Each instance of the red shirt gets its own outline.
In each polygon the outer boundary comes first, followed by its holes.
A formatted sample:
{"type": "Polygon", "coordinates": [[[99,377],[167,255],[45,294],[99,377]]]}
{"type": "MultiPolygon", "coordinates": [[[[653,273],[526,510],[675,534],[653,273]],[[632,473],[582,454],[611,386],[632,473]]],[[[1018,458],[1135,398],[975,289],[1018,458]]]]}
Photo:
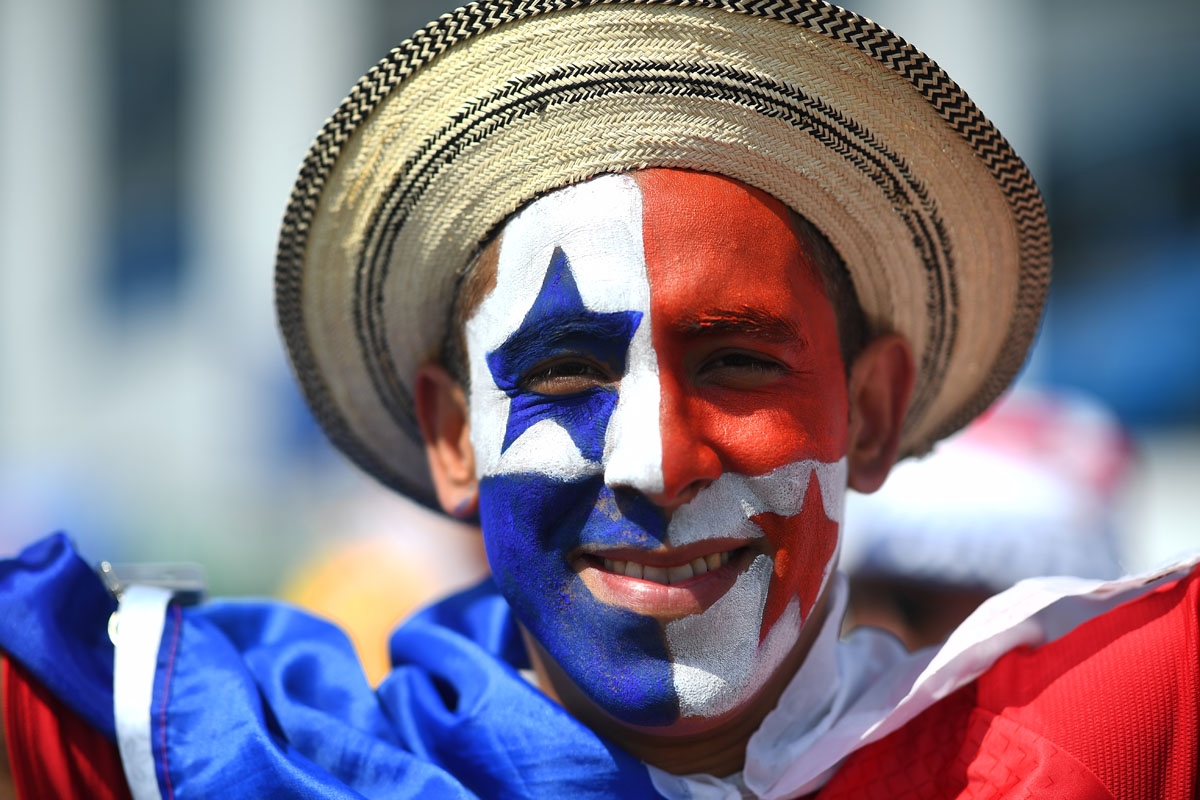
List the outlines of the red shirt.
{"type": "Polygon", "coordinates": [[[1065,636],[1036,649],[1022,647],[1006,654],[980,678],[935,704],[900,730],[853,753],[816,797],[820,800],[841,798],[902,800],[908,798],[1114,798],[1122,800],[1167,800],[1197,797],[1200,641],[1197,611],[1200,600],[1200,570],[1083,623],[1065,636]]]}

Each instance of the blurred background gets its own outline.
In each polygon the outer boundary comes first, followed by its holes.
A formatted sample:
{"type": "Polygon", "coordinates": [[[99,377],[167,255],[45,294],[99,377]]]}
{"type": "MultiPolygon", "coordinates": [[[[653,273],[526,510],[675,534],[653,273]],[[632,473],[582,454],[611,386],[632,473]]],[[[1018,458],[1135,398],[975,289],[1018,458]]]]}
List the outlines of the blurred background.
{"type": "MultiPolygon", "coordinates": [[[[312,577],[314,562],[339,574],[361,563],[421,561],[423,568],[381,577],[379,586],[459,585],[480,574],[473,534],[386,494],[332,451],[314,425],[290,376],[273,319],[272,274],[276,232],[297,167],[315,133],[356,79],[395,44],[456,3],[427,0],[41,0],[0,0],[0,549],[9,552],[47,532],[66,529],[91,560],[199,560],[215,594],[303,594],[329,577],[312,577]]],[[[998,125],[1030,165],[1046,193],[1056,238],[1055,273],[1048,316],[1023,382],[1083,391],[1111,409],[1132,436],[1135,458],[1118,541],[1122,566],[1136,570],[1200,543],[1200,69],[1200,5],[1191,0],[1151,0],[1134,15],[1111,0],[913,0],[903,3],[875,1],[850,6],[907,37],[940,62],[998,125]]]]}

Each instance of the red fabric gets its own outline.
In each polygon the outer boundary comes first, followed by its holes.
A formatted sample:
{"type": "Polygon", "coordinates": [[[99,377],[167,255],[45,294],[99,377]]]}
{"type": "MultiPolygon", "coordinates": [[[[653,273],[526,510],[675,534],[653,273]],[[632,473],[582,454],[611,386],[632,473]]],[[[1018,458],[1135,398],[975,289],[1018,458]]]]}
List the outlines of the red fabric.
{"type": "Polygon", "coordinates": [[[93,729],[7,658],[0,653],[0,677],[4,730],[12,776],[19,798],[87,798],[97,800],[113,800],[130,798],[117,747],[100,733],[93,729]]]}
{"type": "Polygon", "coordinates": [[[1196,572],[1084,623],[1069,634],[1041,648],[1021,648],[1008,653],[976,681],[929,708],[902,729],[852,755],[817,796],[821,800],[840,798],[1116,798],[1120,800],[1171,800],[1197,797],[1200,715],[1198,620],[1200,578],[1196,572]]]}

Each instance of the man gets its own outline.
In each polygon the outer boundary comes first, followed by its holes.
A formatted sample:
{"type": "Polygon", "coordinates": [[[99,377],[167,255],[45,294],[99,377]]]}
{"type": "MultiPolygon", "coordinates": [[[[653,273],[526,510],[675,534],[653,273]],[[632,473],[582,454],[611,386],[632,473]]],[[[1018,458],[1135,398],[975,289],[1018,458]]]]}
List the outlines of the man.
{"type": "Polygon", "coordinates": [[[911,361],[904,339],[880,336],[859,353],[848,373],[841,357],[835,315],[807,237],[779,201],[735,181],[705,173],[652,169],[629,174],[602,176],[538,199],[510,221],[480,258],[478,283],[494,284],[468,321],[469,399],[451,374],[436,365],[419,370],[416,394],[435,486],[445,509],[479,510],[496,582],[523,623],[538,681],[579,717],[649,762],[679,773],[738,771],[744,744],[800,664],[827,609],[823,591],[832,570],[842,492],[847,482],[869,491],[881,481],[898,445],[900,417],[911,380],[911,361]]]}
{"type": "MultiPolygon", "coordinates": [[[[495,580],[431,607],[392,635],[392,674],[372,692],[343,637],[329,626],[275,604],[211,604],[185,608],[160,587],[123,586],[110,646],[102,635],[113,604],[62,539],[44,541],[4,568],[3,595],[42,611],[71,599],[74,619],[42,614],[34,633],[0,629],[9,683],[24,708],[9,727],[73,719],[92,733],[65,737],[111,770],[116,744],[132,796],[622,797],[985,796],[1056,791],[1059,796],[1192,796],[1196,758],[1196,585],[1185,572],[1109,584],[1054,582],[984,610],[938,653],[910,659],[890,637],[870,633],[837,642],[846,589],[834,571],[844,488],[877,489],[898,454],[919,453],[985,408],[1017,371],[1035,330],[1049,266],[1042,202],[1024,166],[953,82],[910,45],[867,21],[823,3],[589,3],[534,1],[479,3],[441,18],[395,51],[359,84],[322,132],[301,171],[280,239],[276,303],[294,367],[315,412],[338,447],[385,484],[457,517],[479,519],[495,580]]],[[[26,745],[16,743],[17,781],[39,770],[26,745]]]]}

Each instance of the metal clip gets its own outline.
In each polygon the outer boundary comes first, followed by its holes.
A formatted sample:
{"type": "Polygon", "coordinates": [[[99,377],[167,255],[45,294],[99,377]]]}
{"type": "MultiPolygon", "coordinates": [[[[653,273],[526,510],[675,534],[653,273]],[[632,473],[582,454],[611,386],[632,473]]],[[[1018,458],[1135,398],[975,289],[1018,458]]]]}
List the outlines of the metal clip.
{"type": "MultiPolygon", "coordinates": [[[[143,585],[160,587],[172,592],[171,601],[185,606],[199,604],[206,597],[206,579],[202,566],[195,563],[129,563],[115,564],[105,561],[99,564],[98,573],[109,592],[119,603],[125,590],[132,585],[143,585]]],[[[115,644],[117,640],[118,620],[119,611],[113,611],[108,623],[109,639],[115,644]]]]}
{"type": "MultiPolygon", "coordinates": [[[[207,583],[204,577],[204,568],[198,564],[185,563],[175,564],[114,564],[109,561],[102,561],[96,569],[108,592],[119,603],[126,589],[135,584],[166,589],[172,593],[172,602],[185,606],[191,606],[204,601],[207,583]]],[[[108,638],[115,644],[119,612],[113,612],[108,619],[108,638]]]]}
{"type": "Polygon", "coordinates": [[[116,564],[105,561],[100,563],[98,571],[107,589],[119,601],[125,589],[129,586],[137,584],[161,587],[172,592],[174,602],[183,605],[194,605],[204,601],[206,594],[206,577],[202,566],[196,563],[126,563],[116,564]]]}

